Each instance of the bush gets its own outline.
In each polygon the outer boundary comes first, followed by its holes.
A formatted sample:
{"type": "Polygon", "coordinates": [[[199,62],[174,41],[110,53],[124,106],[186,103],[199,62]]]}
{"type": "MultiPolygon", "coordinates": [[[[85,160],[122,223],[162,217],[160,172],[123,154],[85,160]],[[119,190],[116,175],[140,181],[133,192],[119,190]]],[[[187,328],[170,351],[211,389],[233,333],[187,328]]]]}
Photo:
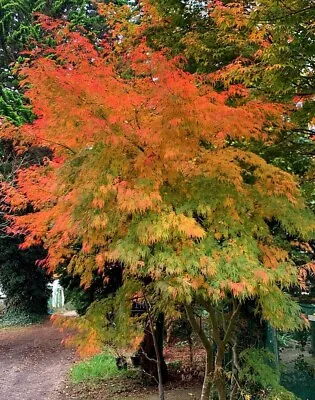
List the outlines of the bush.
{"type": "Polygon", "coordinates": [[[33,247],[24,251],[20,250],[18,247],[22,239],[20,238],[2,237],[0,240],[0,283],[4,293],[6,294],[5,304],[6,312],[10,314],[7,318],[11,319],[11,315],[31,315],[35,314],[42,315],[47,314],[47,307],[50,291],[47,287],[50,277],[46,275],[45,271],[36,265],[36,260],[45,258],[46,252],[41,246],[33,247]]]}
{"type": "Polygon", "coordinates": [[[245,390],[246,395],[250,398],[254,398],[258,400],[298,400],[295,395],[280,384],[280,371],[276,369],[276,361],[274,355],[264,349],[247,349],[241,353],[240,358],[242,363],[242,367],[240,373],[240,384],[245,390]]]}
{"type": "Polygon", "coordinates": [[[10,311],[1,316],[0,319],[0,328],[3,328],[17,326],[25,326],[41,322],[43,318],[44,317],[37,314],[28,314],[24,312],[10,311]]]}

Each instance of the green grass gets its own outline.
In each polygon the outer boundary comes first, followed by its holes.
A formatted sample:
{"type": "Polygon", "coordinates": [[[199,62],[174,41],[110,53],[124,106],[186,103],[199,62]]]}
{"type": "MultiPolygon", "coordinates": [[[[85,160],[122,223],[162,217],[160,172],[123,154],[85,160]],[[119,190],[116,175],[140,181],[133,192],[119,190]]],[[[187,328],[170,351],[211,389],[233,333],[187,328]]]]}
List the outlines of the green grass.
{"type": "Polygon", "coordinates": [[[71,380],[75,383],[77,383],[89,380],[103,380],[115,377],[121,376],[130,377],[135,372],[132,370],[118,370],[116,364],[116,360],[112,355],[104,354],[99,354],[86,361],[81,362],[77,364],[71,369],[70,374],[71,380]]]}

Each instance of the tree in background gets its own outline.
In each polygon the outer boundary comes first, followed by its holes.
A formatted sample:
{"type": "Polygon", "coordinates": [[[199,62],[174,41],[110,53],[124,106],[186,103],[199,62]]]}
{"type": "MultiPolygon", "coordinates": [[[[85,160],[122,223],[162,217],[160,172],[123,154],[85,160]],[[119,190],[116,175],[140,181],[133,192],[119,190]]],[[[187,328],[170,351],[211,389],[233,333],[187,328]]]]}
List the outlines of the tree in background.
{"type": "Polygon", "coordinates": [[[22,241],[21,239],[9,237],[4,238],[2,237],[0,241],[0,248],[1,252],[0,261],[0,284],[6,296],[5,303],[6,308],[5,313],[8,315],[15,315],[24,314],[29,317],[46,315],[49,296],[50,292],[47,285],[50,280],[43,269],[37,266],[36,261],[44,256],[45,252],[42,247],[34,247],[24,251],[18,250],[18,246],[22,241]]]}
{"type": "Polygon", "coordinates": [[[21,0],[0,0],[0,81],[1,85],[0,92],[0,116],[4,117],[14,123],[20,125],[26,122],[31,122],[34,116],[28,102],[24,97],[13,68],[17,60],[21,60],[26,56],[21,54],[21,50],[26,51],[31,48],[37,41],[44,40],[40,27],[36,20],[36,13],[40,12],[44,12],[49,15],[62,18],[69,21],[73,30],[79,30],[90,38],[96,45],[103,35],[106,30],[106,25],[103,19],[96,11],[96,7],[92,1],[84,0],[33,0],[29,1],[21,0]]]}
{"type": "MultiPolygon", "coordinates": [[[[37,260],[41,259],[45,256],[46,252],[41,245],[32,247],[25,251],[20,250],[19,245],[24,241],[22,236],[14,236],[7,231],[9,224],[6,217],[10,211],[4,201],[2,191],[1,200],[1,207],[0,252],[0,285],[6,296],[5,305],[5,317],[8,322],[13,322],[11,318],[15,318],[18,323],[23,317],[25,322],[30,321],[34,318],[47,314],[47,305],[50,292],[47,286],[50,280],[50,278],[43,269],[37,265],[37,260]]],[[[41,163],[44,150],[32,148],[21,156],[17,154],[11,141],[1,141],[0,145],[1,153],[0,175],[2,188],[8,183],[13,185],[17,170],[41,163]]],[[[45,155],[49,154],[46,148],[45,155]]]]}
{"type": "Polygon", "coordinates": [[[156,4],[160,17],[146,31],[150,44],[158,50],[166,46],[170,47],[173,54],[184,54],[188,61],[186,66],[189,70],[209,73],[218,91],[226,86],[240,83],[246,86],[253,96],[284,102],[290,105],[290,119],[296,123],[292,126],[287,126],[273,146],[264,147],[263,143],[250,147],[251,151],[257,152],[270,162],[284,169],[303,177],[301,184],[304,180],[311,181],[313,173],[305,174],[311,168],[314,151],[313,133],[311,127],[314,114],[314,59],[315,45],[313,25],[315,6],[307,0],[273,1],[275,0],[253,1],[221,1],[194,2],[174,0],[170,1],[155,0],[151,3],[156,4]]]}

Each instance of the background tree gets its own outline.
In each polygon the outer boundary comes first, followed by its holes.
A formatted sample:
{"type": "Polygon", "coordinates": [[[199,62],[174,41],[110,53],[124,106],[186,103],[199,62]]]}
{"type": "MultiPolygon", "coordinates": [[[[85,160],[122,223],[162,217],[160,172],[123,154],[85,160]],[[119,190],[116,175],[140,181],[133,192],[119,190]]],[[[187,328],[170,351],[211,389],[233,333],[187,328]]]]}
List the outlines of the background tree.
{"type": "Polygon", "coordinates": [[[44,270],[36,265],[36,261],[45,255],[43,248],[37,247],[31,248],[26,251],[18,250],[18,245],[23,240],[15,238],[2,237],[0,243],[1,254],[0,259],[0,284],[6,296],[5,303],[6,308],[5,313],[7,316],[12,315],[25,315],[31,318],[37,316],[42,316],[47,314],[47,308],[50,292],[47,286],[49,279],[44,270]]]}
{"type": "Polygon", "coordinates": [[[11,1],[1,0],[0,5],[0,109],[0,115],[19,125],[31,121],[34,117],[27,101],[24,97],[13,68],[18,59],[22,59],[21,50],[26,51],[31,48],[35,41],[44,40],[40,27],[36,20],[36,13],[41,12],[70,21],[72,30],[79,30],[86,35],[97,45],[106,30],[106,26],[101,15],[98,14],[94,2],[86,0],[75,1],[71,0],[34,0],[30,1],[20,0],[13,0],[11,1]]]}
{"type": "MultiPolygon", "coordinates": [[[[18,323],[21,317],[26,322],[47,314],[47,308],[50,292],[47,286],[50,280],[50,278],[43,269],[38,266],[36,261],[45,257],[46,252],[41,245],[32,247],[25,251],[20,250],[19,246],[23,241],[23,236],[14,236],[7,231],[9,224],[6,217],[9,210],[3,198],[3,193],[2,191],[1,202],[1,211],[0,248],[1,249],[0,262],[0,284],[6,296],[5,305],[5,318],[9,323],[14,317],[18,323]]],[[[43,155],[39,150],[34,148],[20,156],[15,152],[14,147],[11,141],[1,141],[0,145],[1,153],[0,175],[2,189],[7,184],[14,184],[15,175],[19,169],[41,162],[43,155]]]]}

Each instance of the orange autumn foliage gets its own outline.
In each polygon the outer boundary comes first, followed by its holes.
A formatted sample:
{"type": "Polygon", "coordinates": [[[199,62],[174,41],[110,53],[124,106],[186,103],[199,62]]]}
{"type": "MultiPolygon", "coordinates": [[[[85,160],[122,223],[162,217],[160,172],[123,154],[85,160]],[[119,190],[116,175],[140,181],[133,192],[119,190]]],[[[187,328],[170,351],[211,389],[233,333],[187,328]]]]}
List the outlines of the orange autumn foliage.
{"type": "Polygon", "coordinates": [[[48,250],[47,265],[52,271],[66,261],[70,272],[81,275],[83,285],[90,285],[94,271],[104,272],[107,262],[119,261],[126,266],[126,274],[151,276],[153,280],[167,280],[166,290],[175,297],[191,300],[194,293],[199,292],[216,300],[223,298],[228,291],[238,298],[260,295],[265,299],[277,285],[290,286],[296,279],[296,273],[285,252],[277,247],[269,230],[268,221],[275,219],[288,231],[305,237],[314,229],[293,177],[266,162],[259,156],[240,148],[239,144],[257,140],[270,143],[285,123],[282,118],[283,106],[252,99],[244,87],[230,85],[225,91],[217,92],[208,81],[208,76],[187,73],[181,68],[183,57],[169,58],[166,51],[152,51],[141,34],[126,47],[111,54],[109,42],[103,51],[97,51],[89,41],[60,21],[41,16],[39,21],[56,42],[54,47],[41,45],[34,49],[29,59],[18,69],[37,118],[33,123],[14,129],[5,125],[1,132],[4,137],[13,137],[20,146],[24,143],[51,147],[55,156],[43,165],[22,170],[13,187],[7,188],[6,200],[13,210],[29,209],[33,212],[12,217],[11,231],[26,233],[24,247],[43,241],[48,250]],[[236,99],[232,106],[228,103],[231,97],[236,99]]]}

